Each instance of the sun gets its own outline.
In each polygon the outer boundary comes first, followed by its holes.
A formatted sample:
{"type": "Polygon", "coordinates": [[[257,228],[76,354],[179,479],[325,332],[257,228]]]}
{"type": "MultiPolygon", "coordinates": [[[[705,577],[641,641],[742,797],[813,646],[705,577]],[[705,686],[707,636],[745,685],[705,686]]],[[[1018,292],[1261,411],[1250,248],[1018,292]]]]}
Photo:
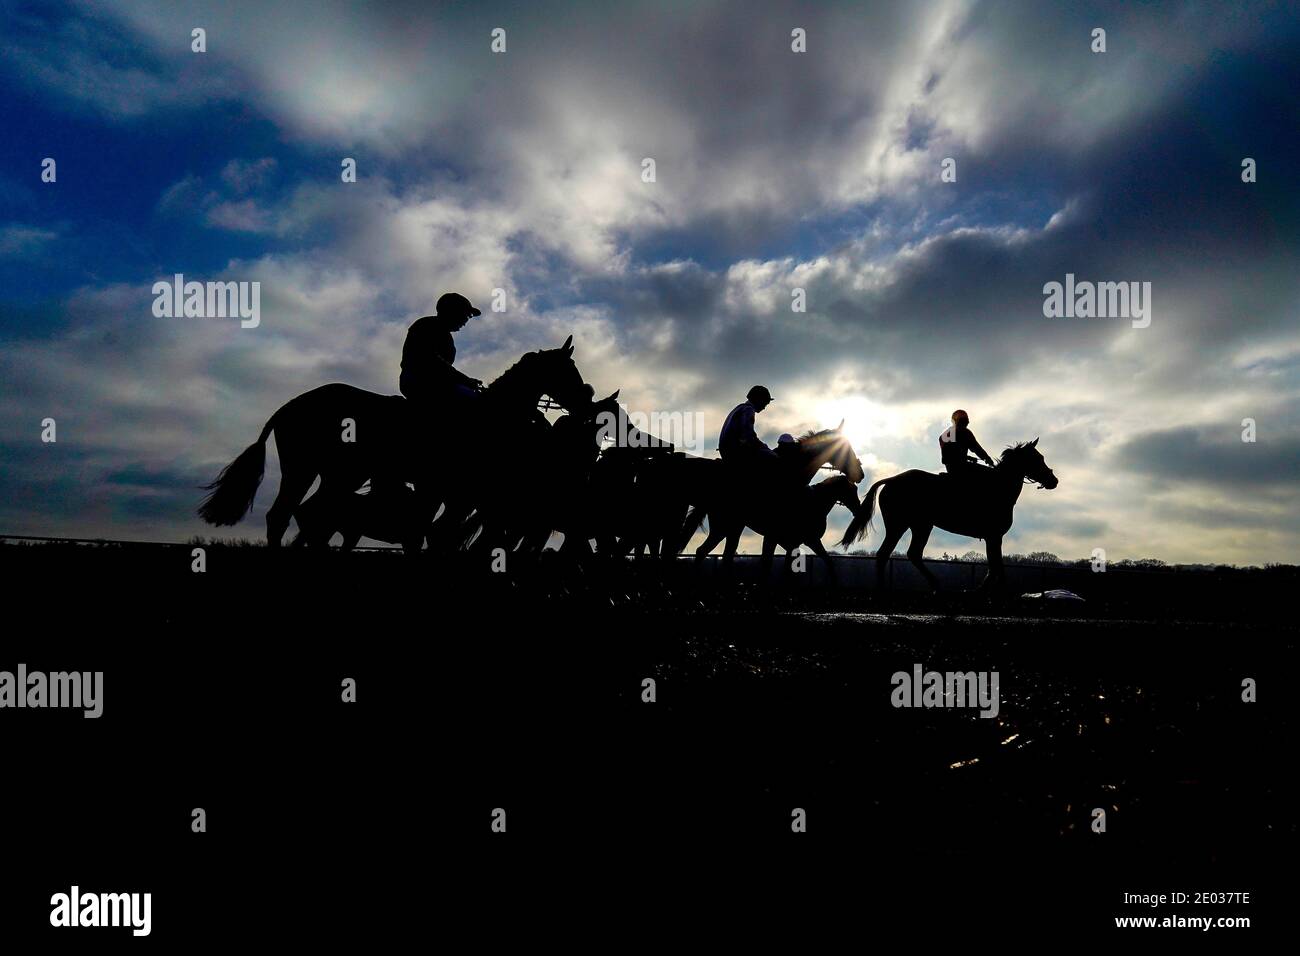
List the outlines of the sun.
{"type": "Polygon", "coordinates": [[[843,418],[843,432],[859,455],[869,450],[873,442],[884,436],[901,433],[903,429],[902,416],[864,397],[852,396],[819,402],[814,407],[814,417],[821,427],[833,427],[843,418]]]}

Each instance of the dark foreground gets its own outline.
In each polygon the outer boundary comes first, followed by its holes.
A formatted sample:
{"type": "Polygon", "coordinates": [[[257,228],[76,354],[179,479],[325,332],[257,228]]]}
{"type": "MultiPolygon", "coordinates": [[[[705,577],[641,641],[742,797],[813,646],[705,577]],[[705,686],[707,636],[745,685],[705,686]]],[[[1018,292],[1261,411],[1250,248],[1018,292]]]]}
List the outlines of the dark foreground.
{"type": "Polygon", "coordinates": [[[1011,600],[736,587],[630,566],[580,575],[551,566],[498,575],[396,557],[210,548],[204,573],[192,573],[189,550],[0,546],[8,613],[0,670],[103,670],[104,717],[49,710],[4,710],[6,857],[25,862],[0,904],[0,926],[40,930],[52,895],[69,887],[152,891],[157,939],[248,939],[253,929],[308,937],[328,914],[329,939],[420,932],[473,913],[484,941],[494,934],[493,906],[538,905],[540,939],[567,938],[607,913],[647,930],[700,908],[762,931],[766,920],[828,909],[863,922],[864,937],[909,926],[947,935],[1043,927],[1062,935],[1140,933],[1115,928],[1114,916],[1250,916],[1255,937],[1285,920],[1295,845],[1293,670],[1296,631],[1284,607],[1294,581],[1226,585],[1222,602],[1194,584],[1195,600],[1128,590],[1062,611],[1011,600]],[[981,719],[976,709],[892,707],[891,674],[923,670],[999,673],[999,715],[981,719]],[[1125,905],[1124,893],[1250,892],[1249,904],[1125,905]],[[192,808],[207,810],[208,833],[190,832],[192,808]],[[1243,679],[1258,682],[1258,702],[1242,702],[1243,679]],[[356,679],[357,702],[341,702],[343,679],[356,679]],[[494,809],[505,810],[506,833],[490,831],[494,809]],[[1106,810],[1106,832],[1092,832],[1093,809],[1106,810]],[[794,810],[805,811],[807,833],[791,832],[794,810]]]}

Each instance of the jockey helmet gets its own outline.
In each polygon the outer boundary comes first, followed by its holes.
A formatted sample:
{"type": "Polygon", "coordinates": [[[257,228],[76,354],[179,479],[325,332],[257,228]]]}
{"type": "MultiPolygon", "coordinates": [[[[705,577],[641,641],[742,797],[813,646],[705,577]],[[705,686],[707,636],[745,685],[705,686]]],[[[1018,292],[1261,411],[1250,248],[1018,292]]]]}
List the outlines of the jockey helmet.
{"type": "Polygon", "coordinates": [[[465,296],[454,292],[444,293],[436,302],[436,314],[444,318],[455,316],[477,317],[481,315],[481,311],[473,306],[465,296]]]}

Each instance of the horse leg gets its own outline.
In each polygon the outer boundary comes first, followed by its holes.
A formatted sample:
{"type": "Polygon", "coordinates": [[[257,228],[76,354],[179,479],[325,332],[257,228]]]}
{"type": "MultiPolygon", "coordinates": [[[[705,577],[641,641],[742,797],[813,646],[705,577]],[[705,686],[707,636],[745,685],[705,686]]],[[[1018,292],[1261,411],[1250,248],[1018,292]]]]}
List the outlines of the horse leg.
{"type": "Polygon", "coordinates": [[[704,560],[726,536],[725,530],[721,528],[718,522],[710,520],[709,525],[709,532],[705,541],[695,550],[695,565],[700,566],[704,560]]]}
{"type": "Polygon", "coordinates": [[[663,516],[654,526],[654,535],[660,538],[666,557],[674,557],[685,549],[689,542],[689,537],[682,534],[682,528],[686,521],[691,507],[686,504],[677,504],[664,509],[663,516]]]}
{"type": "Polygon", "coordinates": [[[305,545],[313,549],[327,547],[337,529],[342,501],[332,486],[323,475],[316,492],[296,506],[292,516],[298,525],[299,533],[291,543],[295,546],[305,545]]]}
{"type": "MultiPolygon", "coordinates": [[[[640,540],[644,542],[646,553],[652,558],[666,558],[669,550],[668,538],[659,528],[648,530],[640,540]]],[[[639,554],[643,546],[639,542],[634,549],[639,554]]]]}
{"type": "Polygon", "coordinates": [[[291,467],[285,467],[283,456],[281,460],[282,470],[281,483],[275,500],[267,514],[267,524],[268,546],[274,548],[280,547],[292,515],[317,477],[315,473],[291,467]]]}
{"type": "Polygon", "coordinates": [[[420,536],[421,550],[428,538],[430,549],[434,547],[432,536],[435,525],[435,518],[439,513],[440,507],[445,503],[440,491],[436,492],[430,488],[430,482],[418,482],[415,488],[415,522],[421,529],[420,536]]]}
{"type": "Polygon", "coordinates": [[[448,553],[458,550],[460,543],[456,538],[473,510],[473,506],[468,500],[447,498],[443,502],[443,509],[440,515],[434,510],[435,518],[431,518],[427,537],[430,550],[448,553]]]}
{"type": "Polygon", "coordinates": [[[876,578],[877,590],[884,590],[887,566],[895,547],[906,529],[896,524],[892,526],[886,518],[885,525],[885,535],[876,552],[876,578]]]}
{"type": "Polygon", "coordinates": [[[834,586],[838,585],[835,569],[829,553],[820,539],[814,539],[807,542],[812,551],[823,559],[827,570],[827,578],[829,585],[834,586]]]}
{"type": "Polygon", "coordinates": [[[775,537],[769,535],[763,537],[760,565],[759,581],[766,584],[770,578],[774,555],[777,544],[775,537]]]}
{"type": "Polygon", "coordinates": [[[732,528],[726,534],[726,542],[724,546],[723,561],[723,566],[729,578],[734,576],[734,559],[738,549],[739,540],[743,531],[743,525],[732,528]]]}
{"type": "Polygon", "coordinates": [[[990,591],[1002,588],[1004,581],[1004,568],[1002,556],[1002,541],[1000,537],[986,539],[986,551],[988,563],[988,570],[980,589],[990,591]]]}
{"type": "Polygon", "coordinates": [[[913,564],[923,575],[930,587],[931,591],[937,593],[939,589],[939,584],[935,575],[925,566],[923,556],[924,548],[933,529],[932,525],[918,525],[912,527],[912,536],[907,553],[909,558],[913,564]]]}

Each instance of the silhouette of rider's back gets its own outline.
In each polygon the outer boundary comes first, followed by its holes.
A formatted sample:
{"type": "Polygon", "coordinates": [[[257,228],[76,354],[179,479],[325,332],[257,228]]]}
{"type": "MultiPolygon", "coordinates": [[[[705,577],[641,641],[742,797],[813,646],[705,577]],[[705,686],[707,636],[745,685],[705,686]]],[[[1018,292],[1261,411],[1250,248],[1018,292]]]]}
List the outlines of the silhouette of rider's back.
{"type": "Polygon", "coordinates": [[[950,474],[967,474],[967,466],[974,460],[967,457],[968,452],[973,452],[990,465],[994,464],[993,460],[979,443],[969,428],[969,416],[963,409],[957,409],[951,416],[952,426],[939,435],[939,444],[942,462],[950,474]]]}
{"type": "Polygon", "coordinates": [[[454,368],[456,350],[452,333],[461,329],[470,318],[482,314],[465,297],[457,293],[445,293],[437,302],[436,315],[419,318],[409,327],[403,350],[399,387],[402,394],[410,400],[426,403],[445,403],[475,396],[481,383],[454,368]]]}
{"type": "Polygon", "coordinates": [[[765,465],[776,459],[776,453],[756,436],[753,418],[773,401],[765,386],[757,385],[750,389],[745,402],[740,403],[729,413],[722,427],[719,439],[719,449],[722,459],[730,465],[746,470],[765,465]]]}

